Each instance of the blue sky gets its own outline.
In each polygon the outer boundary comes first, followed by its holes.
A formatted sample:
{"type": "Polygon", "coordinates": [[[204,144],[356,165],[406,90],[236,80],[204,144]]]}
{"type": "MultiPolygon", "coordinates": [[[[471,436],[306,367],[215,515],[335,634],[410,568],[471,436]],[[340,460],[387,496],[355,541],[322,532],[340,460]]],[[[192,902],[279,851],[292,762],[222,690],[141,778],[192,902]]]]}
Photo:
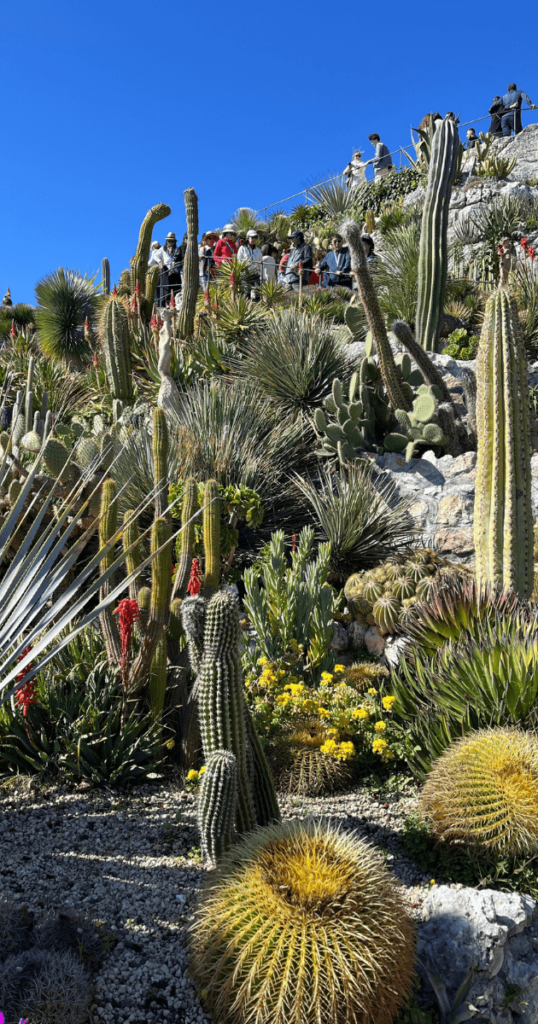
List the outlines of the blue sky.
{"type": "Polygon", "coordinates": [[[240,205],[262,208],[303,188],[315,178],[344,167],[355,147],[372,152],[366,136],[376,130],[392,150],[409,142],[409,129],[429,110],[461,112],[462,122],[486,113],[493,97],[514,80],[538,103],[538,72],[533,50],[524,43],[537,37],[538,13],[533,4],[510,9],[498,2],[466,4],[381,2],[334,4],[312,0],[308,3],[218,2],[157,4],[95,0],[91,5],[55,0],[5,0],[0,17],[3,144],[1,183],[0,296],[9,284],[14,301],[33,301],[35,281],[59,266],[94,271],[106,255],[116,280],[135,249],[140,222],[149,206],[163,200],[172,207],[172,216],[155,230],[162,242],[167,231],[184,232],[183,189],[193,186],[199,195],[201,231],[221,226],[240,205]]]}

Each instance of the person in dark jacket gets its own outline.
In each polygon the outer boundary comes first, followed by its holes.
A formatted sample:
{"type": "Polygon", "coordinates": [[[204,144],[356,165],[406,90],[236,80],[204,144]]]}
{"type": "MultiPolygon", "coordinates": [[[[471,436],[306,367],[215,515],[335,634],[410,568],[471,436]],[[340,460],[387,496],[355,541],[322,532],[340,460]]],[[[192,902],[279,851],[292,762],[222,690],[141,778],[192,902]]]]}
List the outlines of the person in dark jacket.
{"type": "Polygon", "coordinates": [[[374,178],[378,179],[387,175],[393,168],[392,160],[387,146],[381,142],[380,137],[377,133],[371,133],[368,137],[370,141],[375,148],[375,157],[365,165],[372,164],[374,169],[374,178]]]}
{"type": "Polygon", "coordinates": [[[474,149],[479,140],[474,128],[467,129],[467,141],[466,150],[474,149]]]}
{"type": "Polygon", "coordinates": [[[319,271],[326,270],[328,274],[324,274],[322,280],[322,286],[327,286],[332,287],[337,285],[341,285],[345,287],[351,287],[351,273],[350,256],[348,248],[342,245],[342,237],[336,234],[332,236],[331,245],[332,247],[318,264],[316,268],[319,271]]]}
{"type": "Polygon", "coordinates": [[[502,125],[503,103],[502,98],[498,96],[495,96],[488,112],[492,116],[488,133],[494,137],[502,137],[502,125]]]}
{"type": "Polygon", "coordinates": [[[300,284],[299,263],[301,263],[304,271],[303,278],[303,287],[307,286],[309,282],[309,272],[313,266],[312,247],[304,242],[304,234],[300,231],[294,231],[288,238],[292,246],[286,266],[286,271],[284,280],[289,290],[299,290],[300,284]]]}
{"type": "Polygon", "coordinates": [[[168,270],[167,280],[164,284],[163,295],[165,299],[169,298],[171,290],[175,291],[173,296],[177,296],[181,288],[181,273],[182,265],[181,246],[178,247],[175,233],[169,232],[166,237],[164,249],[164,263],[168,270]]]}
{"type": "Polygon", "coordinates": [[[503,137],[511,137],[512,130],[516,136],[522,131],[521,108],[524,101],[532,110],[537,109],[529,97],[523,90],[518,90],[515,82],[508,85],[508,91],[502,98],[503,109],[502,120],[502,131],[503,137]]]}

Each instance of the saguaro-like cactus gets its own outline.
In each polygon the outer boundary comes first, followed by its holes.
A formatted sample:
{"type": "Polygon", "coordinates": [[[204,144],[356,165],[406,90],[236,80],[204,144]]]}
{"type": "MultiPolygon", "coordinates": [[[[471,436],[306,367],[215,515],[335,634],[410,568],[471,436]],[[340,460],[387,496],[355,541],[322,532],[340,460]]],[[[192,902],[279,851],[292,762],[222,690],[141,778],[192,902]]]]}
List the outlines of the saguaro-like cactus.
{"type": "Polygon", "coordinates": [[[170,215],[171,209],[166,203],[159,203],[148,211],[141,225],[136,252],[131,265],[131,290],[134,295],[138,284],[142,303],[145,298],[145,309],[141,311],[148,318],[151,314],[151,308],[153,303],[157,279],[154,274],[148,273],[148,265],[153,228],[156,223],[170,215]]]}
{"type": "Polygon", "coordinates": [[[238,795],[237,772],[237,759],[229,750],[215,750],[207,759],[200,789],[198,817],[203,855],[211,867],[215,868],[219,859],[232,843],[238,795]]]}
{"type": "Polygon", "coordinates": [[[180,536],[180,546],[179,559],[173,593],[181,597],[185,596],[189,579],[192,563],[195,539],[195,522],[188,524],[198,509],[198,491],[196,481],[193,477],[188,477],[185,482],[184,496],[182,507],[182,524],[184,528],[180,536]]]}
{"type": "Polygon", "coordinates": [[[361,231],[359,225],[352,221],[345,221],[341,228],[341,232],[349,247],[351,259],[351,265],[357,281],[361,300],[364,307],[368,323],[374,339],[379,364],[379,368],[390,406],[394,409],[411,410],[411,403],[403,387],[396,366],[385,324],[375,289],[367,264],[366,257],[361,240],[361,231]]]}
{"type": "Polygon", "coordinates": [[[156,488],[155,499],[155,504],[158,516],[164,516],[168,507],[168,454],[169,450],[168,431],[165,413],[162,408],[156,407],[153,411],[153,425],[152,448],[154,475],[154,483],[156,488]]]}
{"type": "Polygon", "coordinates": [[[102,311],[100,327],[100,335],[105,357],[106,372],[110,389],[114,398],[124,401],[131,401],[133,396],[130,351],[130,342],[128,318],[127,312],[123,303],[119,297],[112,295],[107,301],[102,311]]]}
{"type": "Polygon", "coordinates": [[[205,483],[204,496],[203,531],[205,562],[204,591],[208,597],[218,587],[220,575],[220,510],[219,487],[217,481],[210,480],[205,483]]]}
{"type": "Polygon", "coordinates": [[[417,317],[417,336],[422,347],[430,351],[436,351],[443,314],[447,272],[447,239],[449,204],[452,186],[457,168],[460,143],[456,122],[449,118],[438,122],[434,132],[429,165],[428,181],[423,211],[419,255],[417,317]]]}
{"type": "Polygon", "coordinates": [[[184,191],[187,227],[187,245],[184,262],[182,292],[182,300],[178,326],[180,337],[184,339],[190,337],[193,332],[197,298],[199,287],[199,263],[197,238],[198,234],[198,199],[193,187],[184,191]]]}
{"type": "Polygon", "coordinates": [[[515,300],[504,289],[496,292],[489,298],[477,358],[477,427],[478,449],[474,523],[477,577],[480,582],[490,581],[517,592],[521,598],[529,598],[533,588],[533,524],[531,504],[531,485],[528,380],[526,353],[521,337],[515,300]]]}
{"type": "Polygon", "coordinates": [[[102,259],[102,294],[108,296],[110,293],[110,266],[109,261],[106,257],[102,259]]]}

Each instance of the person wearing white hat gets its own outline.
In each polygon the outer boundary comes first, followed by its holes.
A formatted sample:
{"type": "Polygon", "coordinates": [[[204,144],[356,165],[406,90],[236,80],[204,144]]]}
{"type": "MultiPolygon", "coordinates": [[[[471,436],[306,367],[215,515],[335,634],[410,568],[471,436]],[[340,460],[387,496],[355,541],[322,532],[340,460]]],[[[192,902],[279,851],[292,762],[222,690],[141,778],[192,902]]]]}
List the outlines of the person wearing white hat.
{"type": "Polygon", "coordinates": [[[251,292],[251,298],[256,298],[256,288],[260,282],[260,275],[262,258],[262,254],[258,244],[258,235],[256,229],[249,229],[247,232],[247,242],[239,247],[237,257],[240,262],[250,265],[257,275],[250,281],[251,292]]]}
{"type": "Polygon", "coordinates": [[[213,258],[216,264],[219,265],[224,261],[232,261],[237,252],[236,232],[233,224],[226,224],[222,230],[221,238],[218,241],[214,249],[213,258]]]}

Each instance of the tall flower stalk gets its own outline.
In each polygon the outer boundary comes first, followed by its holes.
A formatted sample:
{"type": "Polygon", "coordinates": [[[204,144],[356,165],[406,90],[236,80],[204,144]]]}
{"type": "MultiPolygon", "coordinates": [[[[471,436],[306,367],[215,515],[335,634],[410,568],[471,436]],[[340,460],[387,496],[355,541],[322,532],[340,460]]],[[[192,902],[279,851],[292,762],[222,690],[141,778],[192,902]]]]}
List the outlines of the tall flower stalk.
{"type": "Polygon", "coordinates": [[[122,706],[122,719],[121,723],[122,731],[126,715],[126,706],[129,681],[131,654],[134,626],[140,613],[137,601],[132,599],[122,599],[113,613],[119,617],[119,627],[121,646],[121,658],[120,663],[123,695],[122,706]]]}

